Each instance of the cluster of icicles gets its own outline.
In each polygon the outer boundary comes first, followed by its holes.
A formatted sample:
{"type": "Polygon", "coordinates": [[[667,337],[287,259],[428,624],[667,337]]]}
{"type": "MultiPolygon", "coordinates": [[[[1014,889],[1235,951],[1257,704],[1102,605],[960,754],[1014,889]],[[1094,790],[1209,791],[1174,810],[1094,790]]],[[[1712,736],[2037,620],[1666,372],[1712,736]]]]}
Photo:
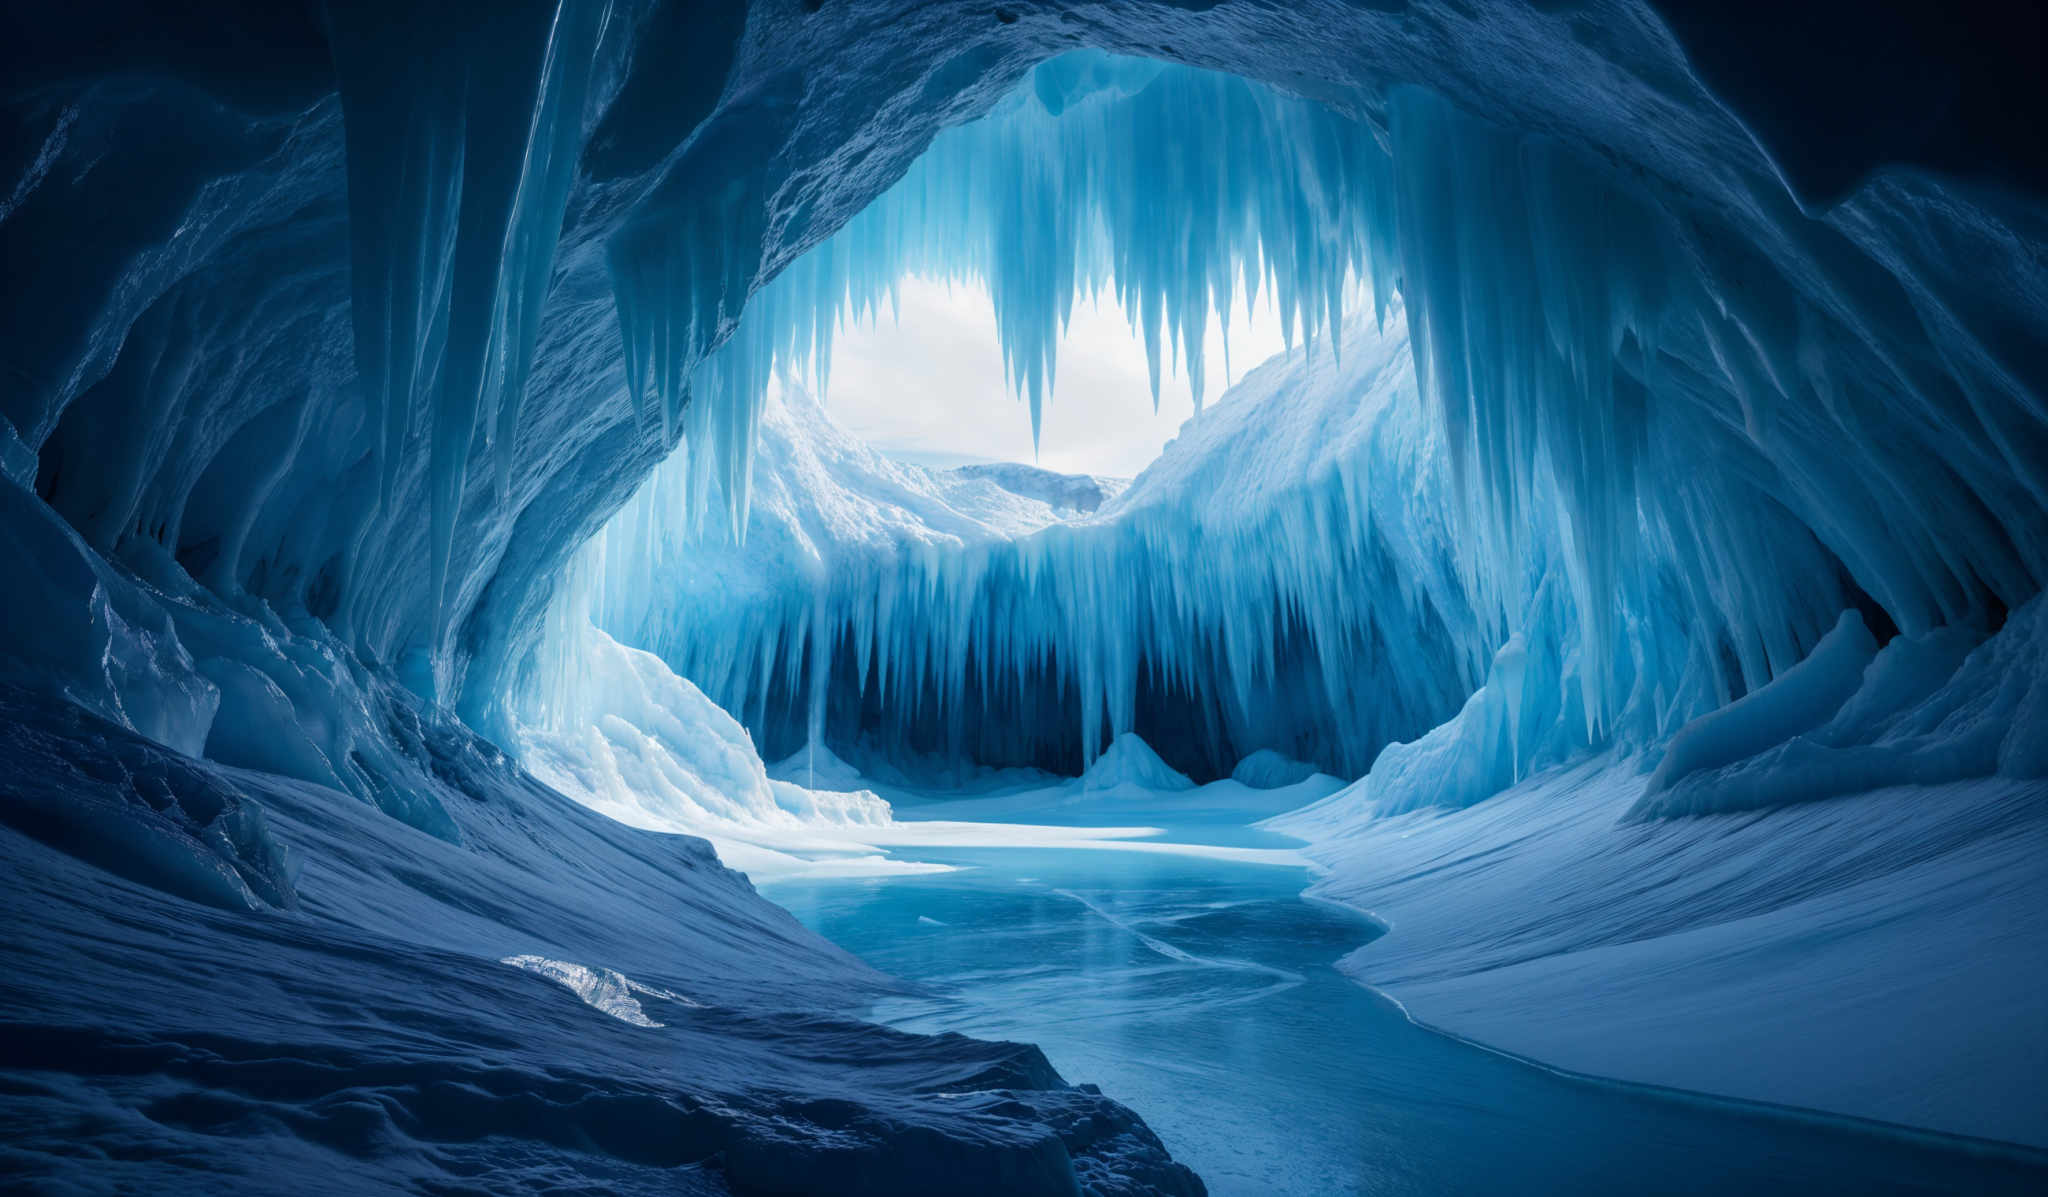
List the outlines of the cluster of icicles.
{"type": "MultiPolygon", "coordinates": [[[[677,521],[692,528],[722,504],[732,539],[743,537],[761,406],[771,376],[790,370],[825,385],[833,329],[875,312],[906,273],[978,280],[990,290],[1009,380],[1035,411],[1051,386],[1060,334],[1075,296],[1112,285],[1158,375],[1178,363],[1200,403],[1203,328],[1265,288],[1293,337],[1337,343],[1346,288],[1401,302],[1420,386],[1450,467],[1440,504],[1464,517],[1452,553],[1472,599],[1475,650],[1529,629],[1532,595],[1561,610],[1549,651],[1574,644],[1570,701],[1592,741],[1611,737],[1626,711],[1676,712],[1704,688],[1721,703],[1792,666],[1852,603],[1871,599],[1908,633],[1982,617],[1986,596],[2021,603],[2048,573],[2048,464],[2032,463],[1956,391],[1997,381],[1973,375],[1982,346],[1950,345],[1945,372],[1915,357],[1874,353],[1890,311],[1854,306],[1849,286],[1812,293],[1742,246],[1673,216],[1675,199],[1606,171],[1553,143],[1484,125],[1422,89],[1396,88],[1386,97],[1384,145],[1363,122],[1228,76],[1090,54],[1053,60],[986,118],[944,132],[901,181],[843,229],[751,296],[734,336],[701,361],[673,322],[705,307],[664,287],[701,288],[698,273],[613,254],[630,376],[645,413],[682,426],[690,485],[677,521]]],[[[948,638],[987,614],[993,578],[962,564],[934,574],[915,611],[875,601],[819,614],[808,640],[896,641],[899,624],[948,638]]],[[[711,673],[736,676],[725,696],[763,693],[771,672],[806,654],[767,634],[711,673]]],[[[1148,668],[1189,679],[1213,612],[1163,636],[1148,668]]],[[[1111,653],[1078,665],[1113,711],[1136,684],[1111,653]]],[[[1330,608],[1345,624],[1309,628],[1318,645],[1367,635],[1359,613],[1330,608]]],[[[1165,593],[1168,611],[1240,593],[1241,586],[1165,593]]],[[[921,674],[955,650],[936,640],[901,667],[921,674]]],[[[1047,644],[1002,644],[1013,659],[1044,655],[1047,644]]],[[[1254,652],[1242,675],[1268,673],[1254,652]]]]}

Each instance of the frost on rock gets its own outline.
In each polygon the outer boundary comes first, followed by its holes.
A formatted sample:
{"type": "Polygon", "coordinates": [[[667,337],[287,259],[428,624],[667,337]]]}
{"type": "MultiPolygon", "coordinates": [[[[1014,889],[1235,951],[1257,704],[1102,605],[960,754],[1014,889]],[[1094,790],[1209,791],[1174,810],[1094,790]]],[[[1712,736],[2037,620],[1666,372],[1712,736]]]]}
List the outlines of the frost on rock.
{"type": "Polygon", "coordinates": [[[704,1004],[667,990],[643,985],[614,970],[581,965],[530,954],[505,957],[501,963],[535,973],[567,988],[587,1005],[622,1022],[648,1028],[660,1028],[663,1024],[648,1016],[639,999],[643,996],[661,999],[686,1008],[702,1008],[704,1004]]]}

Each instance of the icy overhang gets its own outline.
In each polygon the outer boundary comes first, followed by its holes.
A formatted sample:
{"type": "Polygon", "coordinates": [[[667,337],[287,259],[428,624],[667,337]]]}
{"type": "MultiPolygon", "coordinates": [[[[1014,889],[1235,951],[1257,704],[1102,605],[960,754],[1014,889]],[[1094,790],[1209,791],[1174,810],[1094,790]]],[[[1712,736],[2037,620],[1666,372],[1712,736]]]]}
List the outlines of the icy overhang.
{"type": "MultiPolygon", "coordinates": [[[[487,725],[565,558],[669,448],[660,420],[630,401],[615,309],[655,374],[681,377],[739,326],[744,300],[890,187],[940,130],[989,111],[1038,61],[1081,47],[1180,61],[1269,83],[1369,125],[1395,163],[1394,267],[1461,467],[1512,531],[1532,454],[1551,460],[1573,530],[1572,584],[1589,603],[1630,572],[1644,536],[1694,562],[1684,603],[1705,610],[1738,674],[1781,667],[1824,627],[1795,581],[1834,571],[1905,628],[1971,618],[2034,593],[2044,572],[2040,208],[2033,199],[1872,165],[1943,159],[1941,129],[1987,145],[1982,103],[1925,104],[1934,135],[1857,148],[1832,175],[1866,180],[1821,215],[1795,149],[1824,141],[1824,113],[1894,84],[1824,38],[1757,38],[1754,23],[1699,21],[1641,3],[1341,5],[923,5],[884,14],[864,4],[716,6],[520,2],[475,19],[460,6],[337,5],[316,22],[208,7],[172,37],[122,39],[166,18],[84,24],[57,7],[25,13],[6,78],[22,129],[1,230],[13,274],[4,316],[13,377],[0,411],[39,460],[37,486],[95,545],[155,579],[331,627],[359,650],[487,725]],[[1778,64],[1804,53],[1837,89],[1709,90],[1759,40],[1778,64]],[[612,270],[622,254],[638,269],[665,272],[679,307],[634,311],[612,270]],[[1675,444],[1712,469],[1666,477],[1641,518],[1644,453],[1675,444]],[[1749,504],[1768,514],[1762,538],[1717,532],[1749,504]],[[229,53],[239,37],[280,53],[229,53]]],[[[1886,6],[1839,27],[1855,46],[1906,29],[1886,6]]],[[[1964,80],[1970,97],[1999,92],[2013,71],[1964,80]]]]}

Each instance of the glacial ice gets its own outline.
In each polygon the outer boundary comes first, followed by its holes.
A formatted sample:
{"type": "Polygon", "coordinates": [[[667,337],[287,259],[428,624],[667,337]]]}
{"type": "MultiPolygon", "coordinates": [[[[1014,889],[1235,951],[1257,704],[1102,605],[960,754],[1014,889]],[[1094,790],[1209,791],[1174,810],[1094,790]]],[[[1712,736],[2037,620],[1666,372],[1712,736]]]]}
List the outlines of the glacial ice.
{"type": "Polygon", "coordinates": [[[795,381],[779,386],[764,412],[755,499],[744,540],[682,520],[693,464],[678,453],[592,542],[557,604],[585,604],[597,627],[656,654],[748,726],[769,757],[820,739],[850,752],[866,734],[896,753],[1079,771],[1111,735],[1136,730],[1185,768],[1227,774],[1241,750],[1269,746],[1357,774],[1389,736],[1415,734],[1449,714],[1491,650],[1450,554],[1451,520],[1429,496],[1448,481],[1434,435],[1423,415],[1398,322],[1379,337],[1369,319],[1355,319],[1343,358],[1321,351],[1256,370],[1180,435],[1139,481],[1085,511],[1040,503],[1049,479],[970,468],[935,472],[891,462],[842,432],[795,381]],[[1177,695],[1194,725],[1140,713],[1177,695]]]}
{"type": "Polygon", "coordinates": [[[1850,610],[1803,660],[1739,700],[1688,723],[1672,737],[1646,790],[1651,795],[1661,793],[1695,772],[1731,764],[1828,721],[1856,692],[1879,647],[1858,615],[1850,610]]]}
{"type": "Polygon", "coordinates": [[[620,645],[585,621],[569,640],[549,646],[564,655],[554,668],[558,686],[540,717],[548,722],[520,728],[520,760],[536,777],[576,800],[632,827],[704,836],[716,846],[723,861],[758,877],[800,872],[809,875],[927,871],[941,866],[887,859],[861,837],[891,821],[890,805],[867,789],[821,790],[770,777],[746,730],[689,683],[648,653],[620,645]]]}
{"type": "MultiPolygon", "coordinates": [[[[1543,140],[1486,126],[1418,88],[1390,92],[1384,145],[1347,117],[1198,70],[1084,54],[1040,66],[1027,87],[939,137],[899,183],[761,290],[706,371],[745,387],[705,386],[682,420],[683,449],[609,529],[599,627],[658,654],[746,723],[772,756],[809,742],[878,739],[892,751],[1081,770],[1112,737],[1136,729],[1184,769],[1220,776],[1240,754],[1267,747],[1356,777],[1388,743],[1410,741],[1476,702],[1436,743],[1461,775],[1435,802],[1471,802],[1575,751],[1611,743],[1647,745],[1796,665],[1849,607],[1874,602],[1911,635],[1984,621],[1987,600],[2025,596],[2035,536],[1847,525],[1834,498],[1925,470],[1918,459],[1873,457],[1861,473],[1838,477],[1836,437],[1811,419],[1762,419],[1763,388],[1829,394],[1863,446],[1893,442],[1879,427],[1925,416],[1858,399],[1911,378],[1821,374],[1761,328],[1806,310],[1795,295],[1752,313],[1728,288],[1752,269],[1671,219],[1658,197],[1543,140]],[[909,270],[987,282],[1014,382],[1032,403],[1051,374],[1062,315],[1075,296],[1112,279],[1153,355],[1188,357],[1203,314],[1260,285],[1274,288],[1320,379],[1255,374],[1243,397],[1291,391],[1287,417],[1205,413],[1183,437],[1236,437],[1250,459],[1237,474],[1179,445],[1134,488],[1061,525],[897,502],[898,477],[840,445],[824,453],[847,466],[826,483],[799,462],[812,424],[760,408],[778,371],[826,381],[832,327],[873,308],[909,270]],[[1201,142],[1209,128],[1262,130],[1259,145],[1229,144],[1195,162],[1272,165],[1218,181],[1150,161],[1129,139],[1201,142]],[[1139,195],[1204,213],[1187,244],[1148,246],[1139,195]],[[1021,222],[1008,187],[1049,187],[1028,209],[1062,216],[1040,227],[1021,222]],[[772,475],[782,489],[756,521],[750,491],[772,475]],[[1750,412],[1736,422],[1711,414],[1724,387],[1750,412]],[[1237,566],[1252,544],[1271,554],[1270,571],[1237,566]],[[741,583],[738,614],[713,596],[741,583]]],[[[2013,495],[1977,497],[2007,530],[2031,527],[2039,513],[2013,495]]]]}
{"type": "MultiPolygon", "coordinates": [[[[1650,986],[1701,943],[1736,955],[1750,930],[1830,957],[1815,983],[1846,984],[1871,960],[1917,995],[1916,951],[1998,998],[1998,1028],[2039,1008],[1983,913],[2039,893],[2030,820],[2048,764],[2039,589],[2048,575],[2048,412],[2043,400],[2041,210],[2035,192],[1921,169],[1967,163],[1976,78],[1955,105],[1885,71],[1763,71],[1804,53],[1668,4],[1213,5],[1009,6],[734,5],[518,0],[472,25],[445,5],[121,6],[134,38],[55,5],[28,8],[8,62],[0,482],[0,657],[17,748],[48,765],[6,783],[7,906],[65,915],[21,928],[4,981],[35,1060],[173,1060],[157,1083],[222,1117],[311,1128],[281,1150],[311,1175],[361,1179],[313,1138],[390,1144],[446,1112],[435,1085],[478,1083],[477,1042],[512,1043],[511,1086],[463,1128],[518,1134],[525,1101],[564,1100],[618,1182],[668,1183],[715,1151],[763,1185],[824,1176],[908,1126],[998,1174],[1064,1184],[1095,1167],[1191,1188],[1127,1115],[1088,1095],[1030,1085],[970,1127],[925,1101],[738,1048],[797,1092],[852,1086],[871,1098],[851,1130],[808,1122],[800,1104],[733,1111],[722,1088],[677,1105],[673,1073],[564,1018],[589,1011],[494,962],[532,951],[655,977],[684,956],[758,997],[761,942],[815,994],[837,990],[849,966],[758,904],[693,841],[598,824],[504,760],[530,728],[680,804],[732,783],[745,801],[701,818],[871,835],[873,807],[761,785],[730,724],[661,741],[633,720],[701,712],[686,690],[644,680],[610,736],[546,710],[568,610],[672,663],[778,756],[807,744],[1080,768],[1123,733],[1205,777],[1262,748],[1364,779],[1303,820],[1418,853],[1521,816],[1575,826],[1613,867],[1578,906],[1475,886],[1473,906],[1405,902],[1404,929],[1513,912],[1574,935],[1681,839],[1672,906],[1710,913],[1720,870],[1685,871],[1732,820],[1671,818],[1790,806],[1742,824],[1764,862],[1780,829],[1810,868],[1914,834],[1989,828],[1960,888],[1877,885],[1916,929],[1892,955],[1806,933],[1888,910],[1851,886],[1825,912],[1784,904],[1632,954],[1626,903],[1600,957],[1532,966],[1555,1010],[1639,962],[1650,986]],[[1273,293],[1311,349],[1201,415],[1155,478],[1081,518],[1012,480],[895,473],[840,455],[843,475],[753,519],[756,464],[785,465],[764,399],[778,370],[827,381],[834,322],[881,304],[904,269],[988,282],[1013,383],[1034,403],[1050,391],[1065,305],[1112,278],[1159,370],[1200,371],[1201,313],[1273,293]],[[754,547],[764,525],[789,530],[767,560],[815,560],[807,587],[758,593],[692,658],[664,586],[684,556],[756,577],[700,546],[716,535],[754,547]],[[109,983],[102,1027],[73,1023],[80,960],[124,981],[161,962],[146,920],[244,987],[176,974],[146,995],[109,983]],[[1802,661],[1830,666],[1795,735],[1704,718],[1793,699],[1802,661]],[[314,1106],[250,1101],[208,1083],[214,1058],[264,1085],[322,1080],[314,1106]],[[1850,145],[1822,118],[1874,98],[1923,112],[1850,145]],[[505,1024],[451,1023],[407,982],[430,968],[505,1024]],[[306,977],[405,1032],[343,1043],[306,977]],[[1557,768],[1607,747],[1620,763],[1590,802],[1557,768]],[[1852,671],[1826,642],[1848,611],[1880,648],[1852,671]],[[833,579],[894,577],[917,586],[849,604],[833,579]],[[1642,774],[1690,726],[1665,788],[1644,796],[1642,774]],[[573,1057],[623,1059],[625,1078],[560,1074],[573,1057]],[[242,1024],[204,1046],[181,1010],[242,1024]],[[1134,1154],[1117,1158],[1084,1130],[1099,1118],[1134,1154]],[[1255,395],[1296,420],[1230,414],[1255,395]],[[1902,783],[1891,799],[1814,802],[1902,783]],[[1369,386],[1376,362],[1413,379],[1369,386]]],[[[64,1073],[88,1098],[31,1109],[40,1159],[60,1162],[71,1105],[132,1115],[126,1081],[64,1073]]],[[[259,1190],[239,1141],[153,1122],[165,1143],[259,1190]]],[[[1769,974],[1756,971],[1712,1028],[1765,1034],[1769,974]]],[[[1931,997],[1908,1026],[1933,1067],[1962,1025],[1931,997]]],[[[1830,44],[1883,40],[1894,13],[1880,5],[1830,44]]],[[[1002,1078],[1044,1081],[1043,1061],[987,1048],[1002,1078]]],[[[951,1082],[972,1067],[875,1035],[951,1082]]],[[[1587,1048],[1615,1008],[1565,1027],[1587,1048]]],[[[676,1040],[709,1059],[746,1036],[676,1040]]],[[[475,1167],[472,1146],[407,1149],[475,1167]]],[[[1683,1026],[1684,1003],[1641,1016],[1683,1026]]]]}

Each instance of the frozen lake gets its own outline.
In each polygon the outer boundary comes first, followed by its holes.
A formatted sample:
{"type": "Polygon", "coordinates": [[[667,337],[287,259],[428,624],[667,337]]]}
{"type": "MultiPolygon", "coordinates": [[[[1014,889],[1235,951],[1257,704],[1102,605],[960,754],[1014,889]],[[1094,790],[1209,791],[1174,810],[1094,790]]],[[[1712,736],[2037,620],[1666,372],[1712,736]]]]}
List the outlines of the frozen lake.
{"type": "MultiPolygon", "coordinates": [[[[1068,1081],[1093,1083],[1136,1110],[1216,1194],[1523,1192],[1619,1193],[2037,1191],[2043,1176],[1959,1141],[1893,1134],[1865,1124],[1563,1077],[1415,1027],[1392,1003],[1335,972],[1333,962],[1377,933],[1373,924],[1343,909],[1299,898],[1310,877],[1299,865],[1140,850],[1035,846],[920,848],[918,858],[962,866],[959,871],[882,879],[779,882],[762,889],[807,924],[885,971],[926,986],[930,995],[883,1002],[872,1016],[907,1029],[1037,1042],[1068,1081]]],[[[1175,811],[1173,801],[1070,803],[1035,817],[1070,824],[1153,824],[1177,842],[1282,849],[1290,841],[1243,828],[1266,809],[1175,811]]],[[[893,794],[904,817],[1029,819],[1024,802],[976,800],[915,805],[893,794]]]]}

